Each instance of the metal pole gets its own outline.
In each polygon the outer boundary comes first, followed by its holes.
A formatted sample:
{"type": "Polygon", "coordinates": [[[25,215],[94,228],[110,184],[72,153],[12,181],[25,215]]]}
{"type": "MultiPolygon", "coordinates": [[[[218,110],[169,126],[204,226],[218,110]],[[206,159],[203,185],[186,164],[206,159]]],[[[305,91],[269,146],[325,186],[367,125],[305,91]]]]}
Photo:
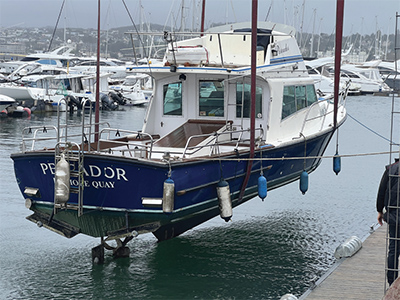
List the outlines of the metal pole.
{"type": "Polygon", "coordinates": [[[251,47],[251,95],[250,118],[250,147],[249,162],[248,160],[246,175],[242,184],[242,185],[238,201],[239,203],[243,200],[244,193],[250,177],[253,161],[255,150],[255,109],[256,87],[256,63],[257,33],[257,16],[258,0],[252,0],[252,31],[251,38],[252,36],[251,47]]]}
{"type": "Polygon", "coordinates": [[[207,0],[203,0],[202,3],[202,7],[201,22],[201,29],[200,27],[201,36],[203,36],[204,29],[205,13],[205,1],[207,0]]]}
{"type": "Polygon", "coordinates": [[[254,151],[255,129],[255,110],[256,102],[255,104],[256,94],[256,71],[257,51],[256,53],[257,45],[257,9],[258,1],[254,0],[252,2],[252,33],[251,38],[252,36],[251,45],[251,97],[250,126],[250,142],[251,146],[250,149],[250,153],[251,159],[254,155],[254,151]]]}
{"type": "Polygon", "coordinates": [[[100,94],[99,90],[100,86],[99,82],[100,80],[100,0],[98,0],[98,17],[97,38],[97,55],[96,76],[96,95],[95,116],[95,142],[97,142],[99,137],[98,138],[99,130],[99,116],[100,94]]]}
{"type": "Polygon", "coordinates": [[[335,51],[335,66],[334,89],[334,131],[337,127],[337,112],[338,108],[339,90],[340,81],[341,63],[342,38],[343,30],[343,24],[344,4],[344,0],[337,0],[336,24],[336,28],[335,51]]]}

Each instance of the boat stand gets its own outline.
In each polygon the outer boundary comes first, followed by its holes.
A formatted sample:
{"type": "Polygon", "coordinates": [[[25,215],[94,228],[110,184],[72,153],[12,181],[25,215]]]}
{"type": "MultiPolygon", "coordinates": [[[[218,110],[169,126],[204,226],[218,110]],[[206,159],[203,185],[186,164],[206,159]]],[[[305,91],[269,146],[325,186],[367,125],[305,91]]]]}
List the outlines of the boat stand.
{"type": "Polygon", "coordinates": [[[118,246],[114,247],[107,244],[103,237],[101,237],[101,244],[93,248],[92,249],[92,262],[95,264],[103,264],[104,262],[104,249],[113,251],[113,257],[116,258],[124,258],[129,257],[130,249],[125,245],[135,237],[132,236],[127,236],[123,241],[119,238],[115,239],[118,246]]]}

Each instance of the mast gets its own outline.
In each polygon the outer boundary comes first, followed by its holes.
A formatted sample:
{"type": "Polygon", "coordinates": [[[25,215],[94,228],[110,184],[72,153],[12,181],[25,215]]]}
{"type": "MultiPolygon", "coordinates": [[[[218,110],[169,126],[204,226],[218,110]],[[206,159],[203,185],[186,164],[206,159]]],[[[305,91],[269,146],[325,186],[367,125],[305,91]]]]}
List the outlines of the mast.
{"type": "Polygon", "coordinates": [[[255,150],[255,115],[256,81],[256,59],[257,37],[257,18],[258,0],[252,0],[252,18],[251,41],[251,94],[250,117],[250,149],[249,160],[247,166],[246,174],[243,182],[238,200],[239,204],[241,202],[247,185],[250,177],[253,161],[255,150]]]}
{"type": "Polygon", "coordinates": [[[254,158],[254,151],[255,129],[255,108],[256,102],[255,104],[256,92],[256,63],[257,55],[256,51],[257,47],[257,12],[258,0],[252,0],[252,31],[251,38],[252,36],[251,45],[251,100],[250,123],[250,158],[254,158]]]}
{"type": "Polygon", "coordinates": [[[337,127],[337,112],[338,108],[339,90],[340,81],[341,63],[342,36],[343,32],[343,24],[344,4],[344,0],[337,0],[336,24],[335,52],[335,65],[334,88],[334,131],[337,127]]]}
{"type": "Polygon", "coordinates": [[[205,13],[205,1],[207,0],[202,0],[202,7],[201,22],[201,29],[200,27],[201,36],[203,36],[204,29],[205,13]]]}
{"type": "Polygon", "coordinates": [[[316,13],[316,9],[314,9],[313,16],[313,26],[311,39],[310,44],[310,57],[315,57],[313,56],[314,48],[314,43],[315,29],[316,13]]]}
{"type": "Polygon", "coordinates": [[[100,26],[100,0],[98,0],[98,16],[97,37],[97,54],[96,75],[96,94],[95,115],[95,142],[99,141],[98,140],[99,128],[99,107],[100,103],[99,99],[100,93],[99,94],[100,83],[99,85],[100,77],[100,26]]]}

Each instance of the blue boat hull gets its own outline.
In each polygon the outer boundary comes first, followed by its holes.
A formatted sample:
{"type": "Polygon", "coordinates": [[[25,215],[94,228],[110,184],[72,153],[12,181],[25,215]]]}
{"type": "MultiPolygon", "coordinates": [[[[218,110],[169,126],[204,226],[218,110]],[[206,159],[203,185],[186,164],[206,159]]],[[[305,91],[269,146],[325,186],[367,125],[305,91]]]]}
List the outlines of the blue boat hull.
{"type": "MultiPolygon", "coordinates": [[[[256,151],[251,174],[242,198],[239,197],[247,169],[249,153],[233,153],[220,159],[187,161],[183,162],[171,162],[171,177],[175,185],[173,213],[164,213],[161,207],[147,207],[143,205],[143,198],[158,199],[163,198],[163,183],[168,177],[170,169],[168,163],[139,160],[129,157],[118,157],[106,154],[84,153],[84,170],[83,215],[79,216],[75,209],[62,209],[52,216],[54,201],[54,151],[20,153],[12,155],[16,178],[24,198],[30,198],[30,209],[36,213],[29,219],[40,223],[68,237],[81,233],[95,237],[126,235],[133,231],[142,232],[151,232],[160,240],[172,238],[220,214],[216,188],[219,179],[224,178],[229,184],[233,208],[257,195],[257,184],[261,168],[268,183],[268,191],[298,179],[303,170],[310,172],[319,166],[321,156],[324,152],[333,134],[332,131],[307,141],[307,145],[300,141],[287,147],[266,147],[256,151]],[[27,187],[39,189],[39,193],[30,196],[24,192],[27,187]],[[305,148],[308,159],[304,160],[305,148]],[[286,158],[300,157],[300,159],[281,159],[286,158]]],[[[78,204],[78,194],[71,194],[68,204],[78,204]]],[[[77,179],[71,178],[71,186],[77,186],[77,179]]]]}

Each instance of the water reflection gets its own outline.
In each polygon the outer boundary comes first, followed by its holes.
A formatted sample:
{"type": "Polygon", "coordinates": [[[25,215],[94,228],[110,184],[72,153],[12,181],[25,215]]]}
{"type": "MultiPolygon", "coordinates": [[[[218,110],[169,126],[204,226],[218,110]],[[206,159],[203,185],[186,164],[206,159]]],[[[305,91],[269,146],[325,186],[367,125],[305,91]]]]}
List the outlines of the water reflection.
{"type": "Polygon", "coordinates": [[[110,252],[106,253],[106,261],[104,265],[91,265],[90,248],[97,244],[94,239],[89,243],[76,244],[71,240],[46,247],[45,243],[38,241],[11,258],[3,267],[3,271],[14,276],[10,279],[9,294],[12,299],[45,299],[120,299],[124,297],[131,299],[247,299],[252,298],[275,299],[288,292],[299,294],[305,291],[307,283],[331,264],[333,258],[326,254],[332,235],[319,233],[321,229],[313,218],[309,218],[309,212],[299,210],[292,213],[282,213],[272,216],[258,217],[250,221],[231,222],[228,226],[212,227],[191,231],[184,235],[169,241],[158,243],[149,235],[137,238],[130,243],[131,253],[130,258],[113,260],[110,252]]]}
{"type": "Polygon", "coordinates": [[[303,293],[307,287],[303,284],[309,281],[332,263],[332,256],[321,255],[329,243],[331,236],[318,234],[320,230],[308,216],[308,212],[298,211],[295,218],[285,213],[277,215],[273,218],[269,216],[257,218],[251,221],[239,221],[223,227],[214,227],[192,231],[182,236],[166,242],[157,243],[151,238],[134,240],[130,259],[112,260],[108,257],[104,266],[94,266],[91,273],[94,285],[110,299],[114,296],[104,288],[111,285],[113,291],[118,290],[118,294],[137,299],[149,298],[154,299],[244,299],[253,298],[274,299],[288,292],[303,293]],[[275,281],[281,282],[278,289],[275,281]]]}

